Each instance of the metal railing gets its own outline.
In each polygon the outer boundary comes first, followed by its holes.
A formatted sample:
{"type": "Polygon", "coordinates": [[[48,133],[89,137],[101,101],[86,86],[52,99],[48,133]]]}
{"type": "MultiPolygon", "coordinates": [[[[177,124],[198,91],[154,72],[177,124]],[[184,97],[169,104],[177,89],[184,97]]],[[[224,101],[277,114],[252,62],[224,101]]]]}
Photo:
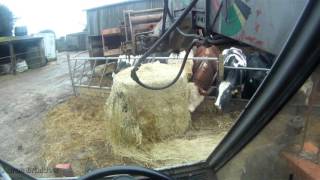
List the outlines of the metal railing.
{"type": "MultiPolygon", "coordinates": [[[[68,62],[70,79],[73,87],[74,95],[78,95],[77,88],[82,88],[103,89],[110,90],[112,83],[112,74],[116,68],[117,62],[119,60],[125,60],[132,65],[134,64],[139,57],[78,57],[70,57],[69,54],[67,58],[68,62]],[[98,66],[102,66],[99,69],[98,66]]],[[[154,61],[159,60],[168,60],[170,59],[175,61],[173,62],[181,62],[184,58],[176,57],[173,58],[169,57],[146,57],[146,62],[154,61]]],[[[223,68],[228,69],[238,69],[256,71],[268,71],[271,69],[263,68],[241,67],[224,66],[223,68]]],[[[215,61],[219,61],[219,58],[207,57],[194,57],[192,58],[188,58],[188,60],[203,61],[201,60],[215,61]]]]}
{"type": "MultiPolygon", "coordinates": [[[[126,60],[130,58],[120,57],[80,57],[78,58],[70,58],[70,60],[86,60],[90,61],[103,60],[126,60]]],[[[245,67],[238,67],[228,66],[224,66],[225,69],[236,69],[247,70],[264,71],[268,71],[271,70],[267,68],[263,68],[245,67]]],[[[191,58],[188,58],[188,60],[193,60],[200,61],[204,60],[213,61],[218,61],[218,58],[206,57],[195,57],[191,58]]],[[[145,59],[148,60],[167,60],[171,58],[165,57],[149,57],[145,59]]],[[[136,60],[140,58],[138,57],[132,57],[129,59],[134,60],[136,60]]],[[[171,59],[178,60],[183,60],[183,58],[173,58],[171,59]]]]}

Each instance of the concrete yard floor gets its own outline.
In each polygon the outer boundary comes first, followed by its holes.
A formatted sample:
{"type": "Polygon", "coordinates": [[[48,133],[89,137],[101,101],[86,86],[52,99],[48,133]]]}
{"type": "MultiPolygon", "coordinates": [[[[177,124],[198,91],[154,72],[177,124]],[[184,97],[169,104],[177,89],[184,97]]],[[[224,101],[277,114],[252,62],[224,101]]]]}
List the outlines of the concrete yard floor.
{"type": "MultiPolygon", "coordinates": [[[[37,162],[39,162],[40,150],[44,137],[43,125],[42,123],[47,110],[72,95],[72,90],[68,72],[66,53],[59,53],[57,61],[50,62],[45,66],[38,69],[31,70],[15,75],[8,75],[0,76],[0,153],[1,151],[0,158],[18,167],[23,169],[36,167],[40,168],[37,162]]],[[[76,54],[71,52],[71,56],[76,54]]]]}

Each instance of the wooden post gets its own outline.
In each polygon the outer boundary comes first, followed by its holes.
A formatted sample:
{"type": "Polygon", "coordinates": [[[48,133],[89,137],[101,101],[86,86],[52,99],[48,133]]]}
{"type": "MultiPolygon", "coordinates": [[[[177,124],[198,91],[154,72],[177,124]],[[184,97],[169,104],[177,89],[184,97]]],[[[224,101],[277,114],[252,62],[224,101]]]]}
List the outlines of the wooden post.
{"type": "Polygon", "coordinates": [[[16,59],[14,49],[12,42],[9,42],[10,59],[11,61],[11,73],[16,74],[16,59]]]}
{"type": "Polygon", "coordinates": [[[219,75],[219,81],[222,81],[224,77],[224,56],[223,55],[219,55],[218,59],[219,69],[218,67],[219,75]]]}

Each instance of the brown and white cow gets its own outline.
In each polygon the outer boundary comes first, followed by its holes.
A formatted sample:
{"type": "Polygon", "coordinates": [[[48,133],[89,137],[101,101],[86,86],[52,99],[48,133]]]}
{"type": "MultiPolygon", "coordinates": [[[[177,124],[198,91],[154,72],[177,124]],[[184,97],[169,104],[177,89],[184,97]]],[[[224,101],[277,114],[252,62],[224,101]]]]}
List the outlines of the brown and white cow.
{"type": "MultiPolygon", "coordinates": [[[[218,63],[217,61],[207,60],[203,60],[199,61],[194,59],[193,63],[192,72],[192,83],[189,84],[189,90],[190,94],[189,103],[189,110],[190,112],[194,112],[195,110],[201,103],[204,100],[205,96],[209,95],[212,91],[212,86],[216,81],[218,74],[218,63]]],[[[221,53],[219,49],[215,46],[208,47],[202,46],[197,47],[197,48],[194,53],[194,57],[218,57],[221,53]]]]}

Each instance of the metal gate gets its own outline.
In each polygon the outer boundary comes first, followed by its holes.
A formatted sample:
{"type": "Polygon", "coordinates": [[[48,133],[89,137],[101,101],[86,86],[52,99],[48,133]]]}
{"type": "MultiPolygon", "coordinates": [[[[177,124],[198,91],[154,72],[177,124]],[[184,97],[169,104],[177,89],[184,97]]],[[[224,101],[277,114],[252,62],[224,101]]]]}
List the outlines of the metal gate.
{"type": "MultiPolygon", "coordinates": [[[[118,61],[125,61],[132,65],[140,58],[138,57],[78,57],[76,56],[71,58],[68,54],[67,56],[69,71],[69,73],[73,91],[75,95],[79,94],[78,89],[81,88],[99,89],[110,90],[112,85],[112,75],[116,68],[118,61]]],[[[219,80],[223,79],[223,73],[224,69],[238,69],[260,71],[268,71],[271,69],[263,68],[237,67],[237,68],[230,66],[223,66],[222,56],[218,58],[198,57],[194,57],[192,58],[188,58],[188,60],[202,60],[219,61],[219,67],[218,69],[219,73],[219,80]]],[[[178,57],[173,58],[171,57],[148,57],[145,62],[153,62],[159,60],[174,60],[170,63],[181,63],[184,58],[178,57]]]]}

